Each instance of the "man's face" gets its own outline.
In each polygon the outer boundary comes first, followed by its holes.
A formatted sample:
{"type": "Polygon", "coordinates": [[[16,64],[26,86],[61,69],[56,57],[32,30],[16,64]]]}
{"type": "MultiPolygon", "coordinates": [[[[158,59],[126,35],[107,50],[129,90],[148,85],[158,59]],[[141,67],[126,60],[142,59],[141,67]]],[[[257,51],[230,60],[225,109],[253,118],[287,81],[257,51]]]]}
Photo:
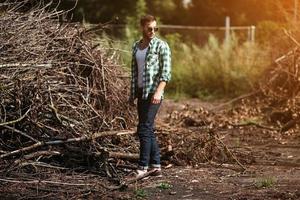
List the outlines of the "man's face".
{"type": "Polygon", "coordinates": [[[145,38],[152,39],[155,35],[155,31],[157,31],[157,25],[156,21],[151,21],[153,22],[149,22],[147,23],[142,27],[143,35],[145,38]]]}

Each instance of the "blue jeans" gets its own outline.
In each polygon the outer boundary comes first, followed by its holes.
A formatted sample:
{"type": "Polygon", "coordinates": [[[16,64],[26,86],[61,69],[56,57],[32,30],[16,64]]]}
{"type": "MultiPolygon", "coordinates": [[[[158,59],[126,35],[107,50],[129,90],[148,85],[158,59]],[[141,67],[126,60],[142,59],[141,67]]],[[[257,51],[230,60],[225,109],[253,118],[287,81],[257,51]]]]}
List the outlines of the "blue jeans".
{"type": "Polygon", "coordinates": [[[145,100],[141,98],[142,94],[142,92],[139,88],[138,95],[138,99],[137,106],[139,122],[138,124],[137,131],[139,137],[140,143],[140,150],[139,167],[142,168],[147,169],[149,165],[149,164],[153,167],[160,167],[160,150],[154,132],[154,123],[155,117],[158,111],[161,104],[161,101],[159,104],[155,104],[151,103],[151,99],[153,95],[154,94],[149,94],[149,96],[147,100],[145,100]]]}

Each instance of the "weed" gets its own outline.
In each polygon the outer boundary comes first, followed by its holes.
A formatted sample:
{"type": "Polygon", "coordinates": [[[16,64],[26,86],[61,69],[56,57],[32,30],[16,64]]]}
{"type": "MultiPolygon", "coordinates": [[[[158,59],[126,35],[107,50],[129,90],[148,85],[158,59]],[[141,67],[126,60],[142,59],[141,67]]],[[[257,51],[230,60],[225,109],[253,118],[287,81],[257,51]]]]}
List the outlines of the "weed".
{"type": "Polygon", "coordinates": [[[142,199],[147,197],[147,194],[145,190],[143,189],[136,189],[134,192],[135,197],[138,199],[142,199]]]}
{"type": "Polygon", "coordinates": [[[258,188],[268,188],[273,187],[276,182],[277,182],[275,178],[273,177],[265,177],[267,178],[263,178],[256,181],[255,186],[258,188]]]}
{"type": "Polygon", "coordinates": [[[169,189],[172,188],[172,185],[168,183],[160,183],[157,187],[157,188],[165,190],[165,189],[169,189]]]}
{"type": "Polygon", "coordinates": [[[210,98],[225,97],[237,96],[243,93],[251,91],[258,80],[260,76],[269,64],[269,58],[267,50],[253,43],[247,43],[239,44],[238,40],[233,37],[228,46],[221,43],[212,35],[210,36],[207,44],[202,47],[198,46],[193,43],[183,42],[180,35],[176,34],[167,35],[166,38],[172,50],[172,80],[168,86],[168,92],[171,92],[175,96],[179,96],[185,94],[191,97],[202,98],[206,96],[210,98]]]}
{"type": "Polygon", "coordinates": [[[262,122],[262,120],[261,119],[257,117],[252,117],[254,118],[248,118],[241,121],[240,124],[244,125],[251,124],[261,124],[262,122]]]}

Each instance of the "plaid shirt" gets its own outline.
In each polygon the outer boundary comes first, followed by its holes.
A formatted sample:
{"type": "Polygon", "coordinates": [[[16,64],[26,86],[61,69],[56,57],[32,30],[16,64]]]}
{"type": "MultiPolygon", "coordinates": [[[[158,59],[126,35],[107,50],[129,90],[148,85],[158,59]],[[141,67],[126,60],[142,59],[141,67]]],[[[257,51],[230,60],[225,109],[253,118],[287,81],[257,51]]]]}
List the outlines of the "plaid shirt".
{"type": "MultiPolygon", "coordinates": [[[[149,42],[149,47],[146,53],[145,63],[145,67],[143,73],[143,92],[142,99],[147,99],[148,95],[155,92],[158,86],[161,81],[169,82],[171,78],[171,52],[169,47],[167,43],[155,37],[149,42]]],[[[137,93],[138,85],[137,87],[138,73],[138,68],[136,60],[136,53],[138,49],[138,45],[140,41],[134,43],[132,51],[131,77],[131,98],[133,99],[137,98],[137,93]]]]}

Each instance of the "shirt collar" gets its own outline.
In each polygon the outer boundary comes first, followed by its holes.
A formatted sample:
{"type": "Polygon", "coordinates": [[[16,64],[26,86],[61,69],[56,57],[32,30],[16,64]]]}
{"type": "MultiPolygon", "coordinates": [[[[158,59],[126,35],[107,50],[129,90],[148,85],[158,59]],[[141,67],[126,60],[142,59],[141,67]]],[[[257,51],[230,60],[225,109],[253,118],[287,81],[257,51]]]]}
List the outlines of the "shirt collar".
{"type": "Polygon", "coordinates": [[[149,48],[150,47],[153,45],[157,38],[156,39],[156,35],[154,38],[152,38],[149,44],[149,48]]]}
{"type": "MultiPolygon", "coordinates": [[[[151,48],[151,47],[155,42],[157,39],[156,35],[155,37],[150,40],[149,44],[149,48],[151,48]]],[[[136,41],[136,44],[134,48],[133,54],[135,54],[137,51],[138,47],[138,43],[141,42],[143,38],[140,39],[140,41],[139,39],[137,43],[136,41]]]]}
{"type": "MultiPolygon", "coordinates": [[[[150,48],[157,39],[157,37],[155,36],[150,40],[149,45],[150,48]]],[[[142,41],[143,38],[141,38],[138,43],[142,41]]]]}

